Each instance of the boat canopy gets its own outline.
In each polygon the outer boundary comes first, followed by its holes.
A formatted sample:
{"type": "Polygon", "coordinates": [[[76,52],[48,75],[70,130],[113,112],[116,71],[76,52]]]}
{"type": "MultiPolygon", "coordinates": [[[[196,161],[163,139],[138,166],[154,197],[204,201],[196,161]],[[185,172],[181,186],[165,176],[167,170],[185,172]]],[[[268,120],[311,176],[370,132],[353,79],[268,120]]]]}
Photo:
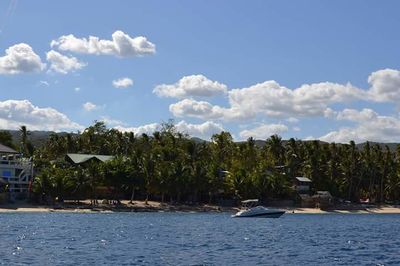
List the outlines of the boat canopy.
{"type": "Polygon", "coordinates": [[[246,200],[240,202],[244,204],[251,203],[257,203],[260,201],[257,199],[250,199],[246,200]]]}

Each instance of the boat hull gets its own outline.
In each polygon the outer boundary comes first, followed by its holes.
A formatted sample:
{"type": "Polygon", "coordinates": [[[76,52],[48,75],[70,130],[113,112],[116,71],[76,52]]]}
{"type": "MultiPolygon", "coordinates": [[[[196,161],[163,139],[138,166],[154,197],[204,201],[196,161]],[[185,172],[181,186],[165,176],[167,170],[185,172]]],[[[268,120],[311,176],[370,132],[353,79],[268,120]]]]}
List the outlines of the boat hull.
{"type": "Polygon", "coordinates": [[[278,218],[284,214],[286,212],[284,211],[279,211],[275,212],[262,213],[244,214],[236,214],[231,217],[235,218],[278,218]]]}

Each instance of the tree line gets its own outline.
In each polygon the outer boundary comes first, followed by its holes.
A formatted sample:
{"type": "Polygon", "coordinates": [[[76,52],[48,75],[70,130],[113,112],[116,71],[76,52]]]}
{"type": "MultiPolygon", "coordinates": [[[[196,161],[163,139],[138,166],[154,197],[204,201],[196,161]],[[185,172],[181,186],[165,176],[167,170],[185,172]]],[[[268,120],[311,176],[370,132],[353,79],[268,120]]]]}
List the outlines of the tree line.
{"type": "Polygon", "coordinates": [[[150,135],[146,134],[139,135],[107,128],[103,122],[97,122],[79,134],[51,134],[45,145],[33,151],[29,149],[29,135],[25,129],[20,131],[27,136],[21,139],[21,149],[33,157],[36,173],[32,188],[37,197],[47,196],[61,201],[65,199],[94,199],[105,193],[114,200],[134,199],[182,202],[215,202],[222,199],[236,200],[249,198],[270,199],[294,199],[293,179],[297,176],[304,176],[312,180],[312,191],[327,190],[335,197],[355,202],[362,198],[367,198],[375,202],[399,201],[400,192],[400,146],[393,153],[388,147],[382,148],[378,145],[365,144],[362,149],[358,149],[353,141],[348,144],[323,143],[319,141],[304,141],[292,139],[284,141],[276,134],[267,139],[264,146],[258,146],[252,137],[243,142],[234,142],[230,132],[223,132],[213,135],[210,141],[195,141],[186,134],[177,131],[172,123],[164,123],[161,129],[150,135]],[[66,153],[113,155],[115,159],[102,163],[93,161],[83,165],[75,165],[65,160],[66,153]]]}

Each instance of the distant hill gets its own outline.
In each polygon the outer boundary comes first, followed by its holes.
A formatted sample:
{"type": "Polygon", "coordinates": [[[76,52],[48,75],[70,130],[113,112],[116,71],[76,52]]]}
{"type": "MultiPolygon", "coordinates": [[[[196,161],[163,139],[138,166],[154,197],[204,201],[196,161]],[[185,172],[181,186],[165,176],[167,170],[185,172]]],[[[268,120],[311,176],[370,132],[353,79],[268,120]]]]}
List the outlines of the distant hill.
{"type": "MultiPolygon", "coordinates": [[[[50,135],[55,133],[61,136],[67,134],[66,132],[61,132],[57,133],[52,131],[30,131],[30,139],[34,147],[39,147],[43,146],[46,142],[50,135]]],[[[397,147],[400,143],[385,143],[373,142],[369,142],[371,147],[375,145],[378,145],[383,149],[385,149],[386,144],[392,152],[396,151],[397,147]]],[[[12,136],[14,142],[17,148],[20,141],[20,132],[17,130],[8,130],[12,136]]],[[[261,148],[266,145],[266,141],[257,139],[255,142],[256,146],[261,148]]],[[[197,143],[210,142],[197,137],[193,137],[190,139],[197,143]]],[[[356,147],[361,150],[365,147],[366,142],[356,144],[356,147]]],[[[282,140],[283,144],[287,144],[287,140],[282,140]]],[[[322,144],[326,144],[326,142],[319,141],[322,144]]],[[[236,143],[242,143],[245,141],[240,141],[236,143]]],[[[308,142],[307,140],[303,142],[308,142]]]]}
{"type": "MultiPolygon", "coordinates": [[[[371,147],[375,145],[379,145],[383,151],[383,149],[385,149],[386,144],[389,147],[390,151],[395,152],[397,149],[397,145],[398,147],[399,143],[383,143],[373,142],[369,142],[369,143],[371,147]]],[[[363,149],[366,144],[366,142],[357,144],[356,145],[358,149],[363,149]]]]}
{"type": "Polygon", "coordinates": [[[191,137],[190,139],[195,142],[198,143],[199,143],[210,142],[197,137],[191,137]]]}
{"type": "MultiPolygon", "coordinates": [[[[46,142],[50,135],[55,133],[60,135],[64,135],[68,133],[62,132],[58,133],[51,131],[30,131],[30,133],[29,138],[32,143],[34,147],[39,147],[43,146],[46,142]]],[[[21,140],[20,133],[18,130],[7,130],[12,136],[13,138],[13,142],[17,148],[21,140]]]]}

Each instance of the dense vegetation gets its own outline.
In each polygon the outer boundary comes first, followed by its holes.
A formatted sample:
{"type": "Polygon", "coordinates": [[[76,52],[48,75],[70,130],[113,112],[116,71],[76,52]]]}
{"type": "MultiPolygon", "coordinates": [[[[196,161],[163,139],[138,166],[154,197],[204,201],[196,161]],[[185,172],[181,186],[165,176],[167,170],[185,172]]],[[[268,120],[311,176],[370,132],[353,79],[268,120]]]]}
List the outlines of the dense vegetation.
{"type": "Polygon", "coordinates": [[[109,129],[101,122],[97,122],[79,134],[51,135],[45,145],[33,152],[30,148],[29,139],[26,128],[22,129],[21,147],[27,155],[32,151],[37,172],[33,187],[34,192],[40,196],[44,195],[61,200],[68,198],[72,199],[95,198],[102,193],[100,187],[107,191],[109,196],[115,199],[147,199],[200,202],[214,202],[219,199],[238,199],[251,198],[270,199],[274,198],[284,199],[293,198],[292,180],[296,176],[305,176],[313,180],[313,190],[328,190],[336,197],[357,202],[361,198],[368,198],[375,202],[398,201],[400,194],[400,149],[392,153],[387,146],[383,150],[380,146],[367,143],[360,151],[352,141],[348,144],[328,144],[317,141],[303,141],[292,139],[284,141],[276,134],[267,139],[264,147],[257,146],[255,140],[251,138],[244,142],[235,143],[227,131],[212,136],[211,142],[194,141],[184,134],[176,131],[172,123],[165,123],[161,130],[151,135],[136,136],[132,133],[123,133],[113,129],[109,129]],[[78,166],[65,161],[65,153],[81,153],[114,155],[115,159],[105,163],[93,162],[78,166]]]}

